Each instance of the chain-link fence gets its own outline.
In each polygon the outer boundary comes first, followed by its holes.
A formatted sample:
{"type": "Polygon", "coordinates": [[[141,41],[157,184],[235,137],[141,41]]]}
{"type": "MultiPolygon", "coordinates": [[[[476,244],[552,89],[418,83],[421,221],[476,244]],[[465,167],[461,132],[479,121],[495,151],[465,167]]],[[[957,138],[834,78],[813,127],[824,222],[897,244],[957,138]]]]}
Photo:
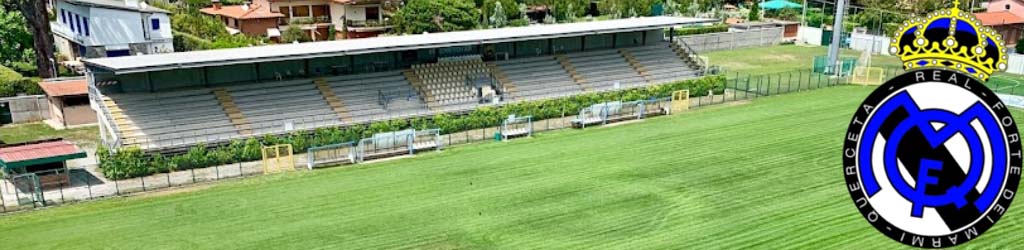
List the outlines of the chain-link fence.
{"type": "Polygon", "coordinates": [[[742,31],[738,31],[682,36],[675,38],[679,41],[687,44],[697,52],[704,52],[720,50],[777,45],[782,42],[783,36],[784,28],[780,27],[767,28],[742,31]]]}
{"type": "MultiPolygon", "coordinates": [[[[46,205],[56,205],[89,200],[129,195],[137,193],[164,190],[171,188],[192,186],[196,184],[222,180],[243,178],[264,175],[262,162],[256,161],[210,167],[181,170],[122,180],[107,180],[91,172],[78,168],[73,168],[66,172],[68,181],[55,186],[43,187],[42,192],[46,205]]],[[[729,72],[725,73],[727,80],[722,85],[711,88],[710,93],[691,93],[698,96],[689,98],[691,110],[730,102],[846,84],[848,79],[814,73],[808,70],[759,75],[754,75],[729,72]]],[[[478,129],[458,129],[462,132],[449,133],[441,135],[440,139],[445,147],[456,145],[495,141],[503,121],[496,121],[478,129]]],[[[24,200],[33,194],[7,179],[0,181],[0,212],[6,212],[33,208],[38,205],[24,200]]],[[[534,132],[542,132],[569,128],[573,127],[572,121],[579,111],[561,107],[557,117],[533,121],[534,132]]],[[[648,100],[646,106],[651,107],[671,107],[671,98],[648,100]]],[[[296,168],[306,169],[308,157],[304,154],[294,156],[296,168]]],[[[635,101],[621,98],[618,101],[635,101]]],[[[521,116],[538,114],[515,114],[521,116]]]]}
{"type": "MultiPolygon", "coordinates": [[[[80,201],[127,195],[176,187],[190,186],[200,183],[236,178],[255,176],[263,174],[262,164],[258,161],[216,166],[207,168],[200,168],[161,173],[148,176],[121,180],[107,180],[93,173],[81,168],[72,168],[64,173],[55,173],[55,175],[65,175],[68,181],[53,185],[43,185],[41,191],[40,196],[45,198],[45,203],[39,202],[34,204],[25,199],[30,198],[35,194],[23,182],[8,178],[0,180],[0,211],[5,212],[37,207],[41,204],[50,205],[56,205],[80,201]]],[[[303,162],[295,164],[306,164],[303,162]]]]}

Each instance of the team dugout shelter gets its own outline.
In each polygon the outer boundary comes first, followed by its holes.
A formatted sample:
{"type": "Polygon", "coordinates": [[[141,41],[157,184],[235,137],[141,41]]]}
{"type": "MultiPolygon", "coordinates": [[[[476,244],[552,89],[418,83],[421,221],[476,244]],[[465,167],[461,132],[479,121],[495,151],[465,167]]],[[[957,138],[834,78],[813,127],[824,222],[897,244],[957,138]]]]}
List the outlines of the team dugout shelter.
{"type": "MultiPolygon", "coordinates": [[[[647,17],[627,19],[384,37],[108,58],[85,59],[91,106],[96,112],[103,142],[109,147],[138,146],[147,149],[173,148],[218,141],[361,123],[406,115],[426,115],[470,109],[483,105],[482,96],[495,94],[501,97],[488,99],[486,105],[499,104],[504,101],[531,99],[534,92],[526,93],[527,84],[514,85],[517,67],[530,67],[526,73],[561,69],[561,76],[550,76],[551,92],[572,87],[570,94],[621,86],[633,86],[697,76],[691,71],[658,79],[633,71],[633,76],[589,76],[587,62],[618,56],[618,61],[608,61],[608,69],[633,69],[647,54],[673,56],[675,65],[690,65],[678,56],[672,28],[717,23],[714,19],[671,17],[647,17]],[[624,48],[648,48],[634,51],[637,59],[624,48]],[[477,74],[491,81],[474,81],[477,74]]],[[[650,64],[666,61],[651,59],[650,64]]],[[[691,68],[678,66],[681,72],[691,68]]]]}
{"type": "Polygon", "coordinates": [[[45,188],[68,184],[69,180],[68,170],[66,162],[73,159],[86,158],[86,153],[72,143],[61,139],[52,139],[24,143],[0,145],[0,168],[5,178],[10,179],[28,174],[38,176],[39,183],[45,188]]]}

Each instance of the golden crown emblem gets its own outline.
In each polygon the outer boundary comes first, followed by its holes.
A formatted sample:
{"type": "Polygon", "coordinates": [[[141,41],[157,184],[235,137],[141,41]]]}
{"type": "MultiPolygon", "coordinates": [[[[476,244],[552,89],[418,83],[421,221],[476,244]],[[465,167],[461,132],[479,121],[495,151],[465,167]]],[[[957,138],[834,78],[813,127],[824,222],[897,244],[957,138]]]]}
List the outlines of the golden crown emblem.
{"type": "Polygon", "coordinates": [[[994,71],[1006,69],[1007,56],[1001,36],[991,29],[980,24],[973,14],[962,12],[959,8],[959,2],[955,0],[952,8],[933,12],[924,17],[913,17],[904,22],[893,38],[889,52],[900,57],[906,69],[933,67],[950,69],[966,73],[985,82],[994,71]]]}

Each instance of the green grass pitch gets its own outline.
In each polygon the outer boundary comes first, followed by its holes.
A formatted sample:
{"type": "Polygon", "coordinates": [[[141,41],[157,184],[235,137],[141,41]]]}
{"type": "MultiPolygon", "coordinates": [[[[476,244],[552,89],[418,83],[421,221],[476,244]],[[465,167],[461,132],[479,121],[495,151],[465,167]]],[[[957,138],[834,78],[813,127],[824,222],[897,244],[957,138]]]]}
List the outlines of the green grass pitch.
{"type": "MultiPolygon", "coordinates": [[[[0,217],[0,245],[5,249],[90,249],[111,248],[134,249],[174,249],[333,248],[508,249],[539,248],[562,249],[594,248],[611,249],[740,249],[744,248],[883,249],[903,247],[877,232],[861,217],[845,191],[841,167],[841,141],[852,112],[871,89],[867,87],[846,86],[758,99],[749,104],[721,106],[612,127],[544,133],[529,139],[457,147],[410,158],[356,166],[268,176],[214,185],[204,190],[105,200],[0,217]]],[[[1014,248],[1024,243],[1017,233],[1024,229],[1024,209],[1016,205],[995,228],[964,247],[1014,248]]]]}

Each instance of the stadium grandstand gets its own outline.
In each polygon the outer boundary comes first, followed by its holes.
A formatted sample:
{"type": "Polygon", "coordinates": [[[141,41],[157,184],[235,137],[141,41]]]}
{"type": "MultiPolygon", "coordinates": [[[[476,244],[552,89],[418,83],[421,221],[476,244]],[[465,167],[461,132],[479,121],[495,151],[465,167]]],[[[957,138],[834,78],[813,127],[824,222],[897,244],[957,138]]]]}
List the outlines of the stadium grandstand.
{"type": "Polygon", "coordinates": [[[263,135],[299,132],[325,127],[345,126],[382,120],[432,115],[444,112],[465,112],[482,106],[660,84],[702,76],[703,67],[686,46],[676,42],[671,31],[673,27],[711,23],[717,20],[673,17],[650,17],[629,19],[387,37],[111,58],[85,60],[89,78],[89,94],[98,117],[102,140],[110,148],[136,146],[149,151],[179,149],[202,143],[208,145],[263,135]]]}

